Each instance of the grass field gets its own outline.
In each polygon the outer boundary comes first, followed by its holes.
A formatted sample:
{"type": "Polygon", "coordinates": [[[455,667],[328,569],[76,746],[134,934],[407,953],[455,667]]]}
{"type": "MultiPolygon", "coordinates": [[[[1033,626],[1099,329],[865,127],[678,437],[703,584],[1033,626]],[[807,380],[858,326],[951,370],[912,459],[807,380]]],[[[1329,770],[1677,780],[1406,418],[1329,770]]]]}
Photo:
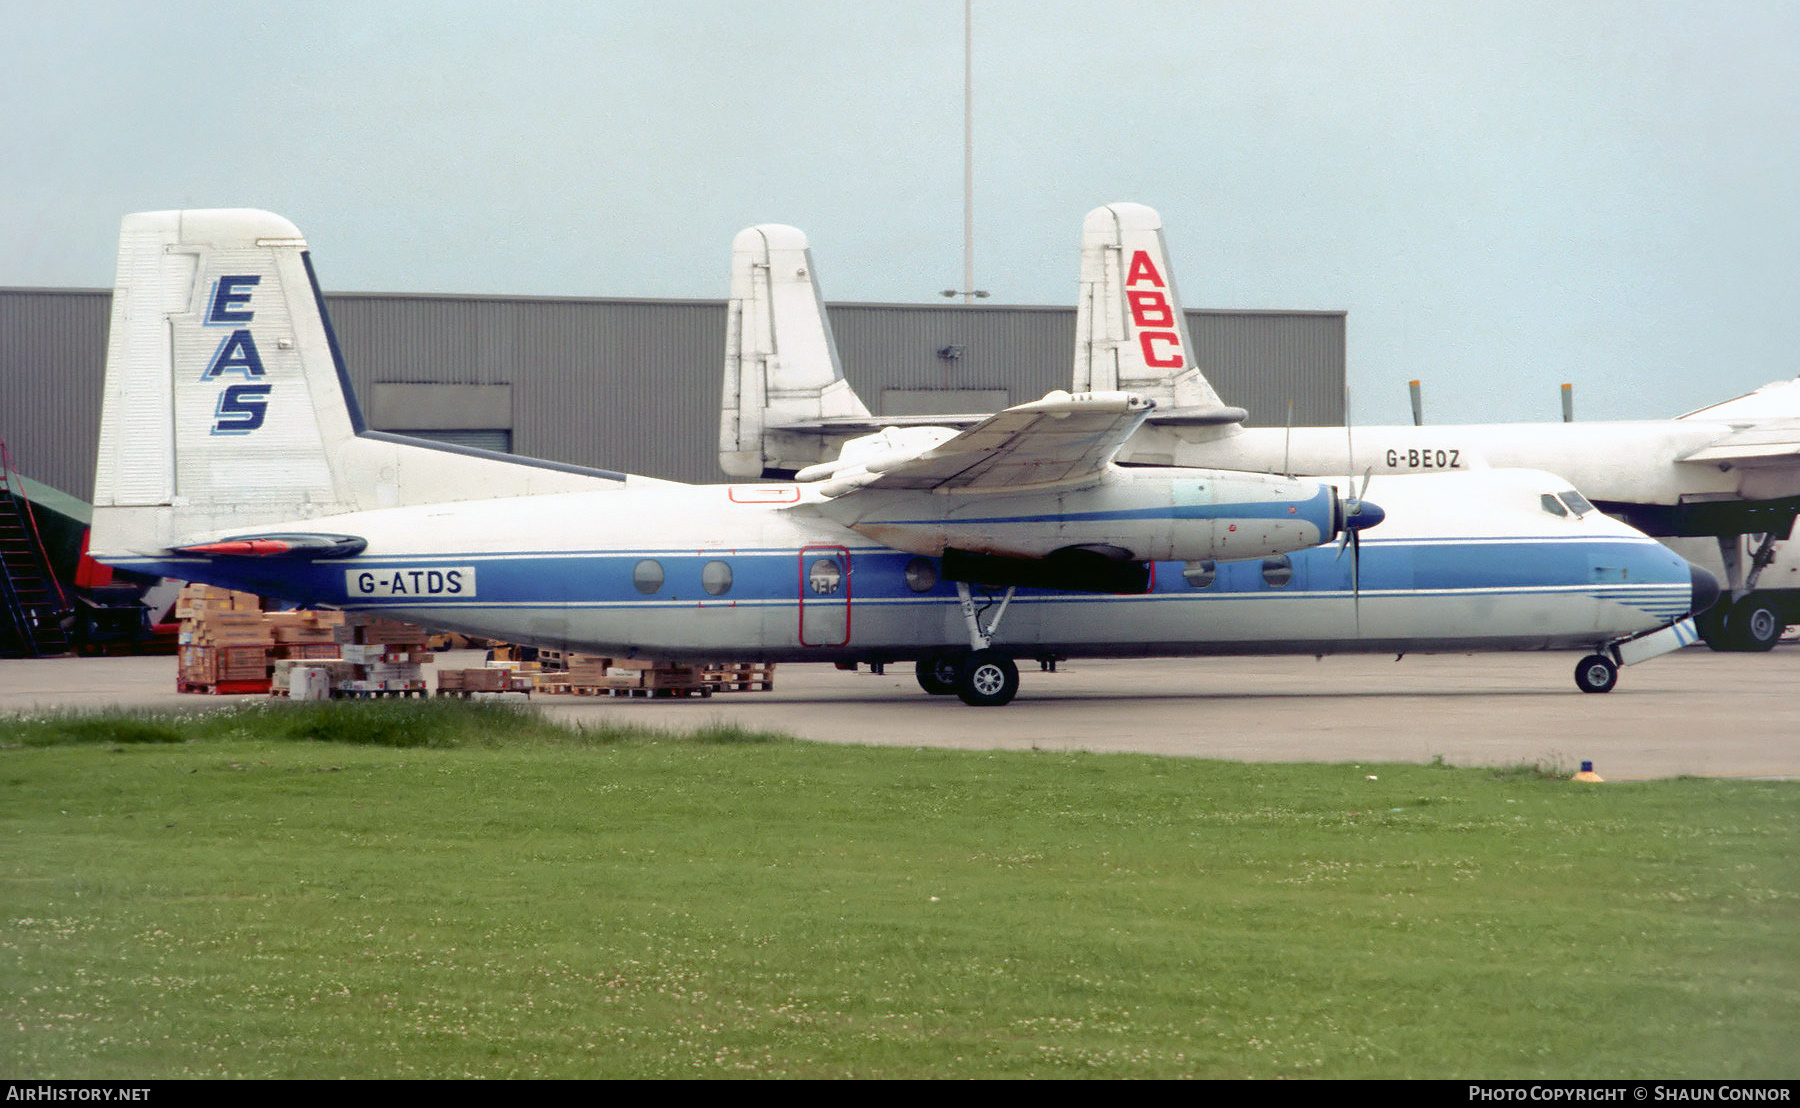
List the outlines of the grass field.
{"type": "Polygon", "coordinates": [[[1691,780],[1588,786],[1526,769],[1502,772],[1413,765],[1251,765],[1125,755],[1002,753],[818,745],[721,729],[698,736],[568,731],[489,704],[394,702],[267,707],[185,719],[120,716],[1,721],[0,1071],[17,1078],[331,1077],[1796,1077],[1800,1067],[1800,783],[1691,780]]]}

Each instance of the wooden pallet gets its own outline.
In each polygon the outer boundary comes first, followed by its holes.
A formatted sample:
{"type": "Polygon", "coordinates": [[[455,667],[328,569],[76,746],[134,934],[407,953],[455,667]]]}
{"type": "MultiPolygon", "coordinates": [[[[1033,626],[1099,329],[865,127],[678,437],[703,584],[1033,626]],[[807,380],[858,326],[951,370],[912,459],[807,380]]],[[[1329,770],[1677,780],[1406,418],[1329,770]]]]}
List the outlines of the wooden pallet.
{"type": "Polygon", "coordinates": [[[330,691],[331,699],[369,699],[392,698],[425,698],[429,696],[428,690],[420,688],[391,690],[358,690],[335,688],[330,691]]]}
{"type": "MultiPolygon", "coordinates": [[[[207,683],[182,680],[177,680],[177,691],[181,693],[192,693],[212,695],[264,694],[271,693],[272,682],[267,678],[260,680],[230,680],[207,683]]],[[[282,690],[282,695],[286,695],[286,690],[282,690]]]]}
{"type": "Polygon", "coordinates": [[[566,691],[569,695],[602,697],[676,698],[698,697],[705,698],[712,696],[713,689],[707,685],[695,685],[671,687],[611,687],[576,685],[566,685],[566,691]]]}
{"type": "Polygon", "coordinates": [[[699,679],[719,692],[772,691],[774,683],[774,664],[739,663],[704,667],[699,679]]]}
{"type": "Polygon", "coordinates": [[[521,693],[528,697],[533,690],[525,688],[491,689],[461,689],[451,688],[436,690],[434,696],[439,697],[448,697],[466,699],[470,699],[477,696],[494,696],[512,693],[521,693]]]}

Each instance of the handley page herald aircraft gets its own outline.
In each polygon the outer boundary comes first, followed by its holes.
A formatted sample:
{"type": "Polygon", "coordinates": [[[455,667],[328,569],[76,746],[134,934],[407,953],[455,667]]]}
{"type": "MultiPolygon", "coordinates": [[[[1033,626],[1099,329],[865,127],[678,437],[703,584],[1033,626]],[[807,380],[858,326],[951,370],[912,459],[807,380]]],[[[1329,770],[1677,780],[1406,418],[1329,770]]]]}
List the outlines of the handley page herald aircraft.
{"type": "MultiPolygon", "coordinates": [[[[1758,580],[1800,512],[1800,380],[1795,378],[1675,419],[1657,421],[1356,427],[1357,464],[1377,475],[1516,466],[1555,471],[1606,512],[1656,537],[1707,537],[1716,541],[1731,596],[1698,621],[1704,638],[1716,649],[1767,650],[1778,640],[1785,622],[1800,615],[1800,595],[1757,590],[1758,580]]],[[[1190,350],[1158,213],[1143,205],[1119,203],[1096,208],[1084,219],[1074,389],[1127,389],[1157,402],[1156,414],[1120,453],[1119,460],[1319,475],[1338,472],[1344,464],[1344,428],[1246,428],[1241,420],[1182,420],[1179,412],[1223,407],[1192,358],[1181,359],[1179,350],[1190,350]],[[1169,312],[1160,315],[1153,307],[1166,290],[1169,312]],[[1178,329],[1180,346],[1158,337],[1178,329]]]]}
{"type": "MultiPolygon", "coordinates": [[[[280,216],[250,210],[148,212],[124,218],[111,322],[91,536],[93,556],[120,568],[241,589],[303,605],[379,610],[422,624],[535,645],[649,657],[827,661],[921,659],[921,683],[974,704],[1005,704],[1017,691],[1016,655],[1174,653],[1209,639],[1150,563],[1198,566],[1248,558],[1252,567],[1380,523],[1381,511],[1312,480],[1160,467],[1118,468],[1110,458],[1153,407],[1130,393],[1056,394],[1000,412],[966,431],[888,437],[821,468],[808,483],[696,486],[431,445],[366,429],[353,399],[300,231],[280,216]],[[978,607],[970,586],[1040,589],[1019,604],[1002,647],[991,646],[1008,605],[978,607]]],[[[1582,597],[1579,637],[1590,642],[1655,626],[1688,603],[1685,567],[1615,538],[1603,560],[1631,578],[1582,597]]],[[[1545,639],[1528,618],[1510,633],[1545,639]]],[[[1254,636],[1282,635],[1280,619],[1254,636]]]]}
{"type": "MultiPolygon", "coordinates": [[[[1714,649],[1769,650],[1788,621],[1800,621],[1800,591],[1758,589],[1759,580],[1800,513],[1800,377],[1671,420],[1356,428],[1356,469],[1378,475],[1480,470],[1495,465],[1556,471],[1605,511],[1656,537],[1716,542],[1730,595],[1698,620],[1701,633],[1714,649]]],[[[1092,210],[1084,219],[1073,389],[1124,389],[1157,404],[1117,459],[1122,463],[1173,464],[1292,474],[1331,475],[1347,468],[1344,427],[1244,427],[1244,409],[1226,406],[1196,364],[1157,212],[1141,204],[1115,203],[1092,210]]],[[[847,437],[880,427],[880,421],[849,409],[839,395],[808,413],[797,399],[801,378],[784,379],[770,388],[771,403],[787,392],[761,439],[761,453],[727,447],[721,457],[729,472],[764,471],[791,471],[829,454],[847,437]]],[[[937,417],[933,420],[960,427],[979,416],[937,417]]]]}
{"type": "MultiPolygon", "coordinates": [[[[1222,566],[1209,560],[1157,564],[1142,594],[1083,597],[1062,586],[1014,597],[1003,648],[1021,656],[1379,652],[1413,653],[1491,650],[1593,649],[1576,668],[1577,684],[1587,692],[1607,691],[1616,680],[1617,668],[1694,641],[1694,626],[1679,617],[1712,604],[1718,583],[1639,532],[1594,510],[1561,478],[1531,470],[1488,470],[1379,477],[1378,498],[1387,518],[1375,530],[1347,532],[1336,546],[1222,566]]],[[[805,237],[793,227],[769,225],[746,229],[734,239],[730,315],[721,418],[720,459],[725,472],[744,477],[778,476],[830,495],[835,483],[879,467],[884,452],[956,436],[946,418],[966,427],[982,417],[874,418],[845,380],[817,289],[805,237]]],[[[1121,303],[1147,323],[1134,348],[1155,376],[1191,348],[1170,287],[1145,259],[1127,259],[1116,277],[1141,283],[1121,303]]],[[[1197,427],[1229,425],[1241,419],[1194,374],[1163,393],[1144,419],[1197,427]]],[[[940,653],[921,656],[921,683],[931,690],[940,653]]],[[[852,656],[880,659],[876,648],[852,656]]],[[[1341,429],[1337,459],[1346,460],[1341,429]]]]}

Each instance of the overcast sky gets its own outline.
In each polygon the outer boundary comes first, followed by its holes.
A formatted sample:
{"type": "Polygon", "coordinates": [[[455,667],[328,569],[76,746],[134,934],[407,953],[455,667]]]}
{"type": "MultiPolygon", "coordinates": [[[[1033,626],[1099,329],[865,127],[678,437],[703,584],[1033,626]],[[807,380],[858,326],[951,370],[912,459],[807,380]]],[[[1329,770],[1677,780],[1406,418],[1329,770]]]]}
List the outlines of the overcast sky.
{"type": "MultiPolygon", "coordinates": [[[[1459,0],[1444,2],[974,0],[976,282],[996,303],[1073,304],[1081,217],[1097,204],[1128,199],[1160,209],[1188,307],[1346,310],[1355,420],[1407,422],[1406,381],[1422,378],[1429,421],[1559,418],[1558,385],[1571,381],[1582,418],[1653,418],[1676,414],[1800,372],[1800,4],[1789,0],[1459,0]]],[[[685,0],[537,3],[0,0],[0,286],[110,286],[119,215],[153,208],[251,206],[283,213],[307,233],[326,290],[724,298],[731,235],[754,222],[792,223],[808,233],[828,300],[927,303],[963,281],[963,0],[685,0]]]]}

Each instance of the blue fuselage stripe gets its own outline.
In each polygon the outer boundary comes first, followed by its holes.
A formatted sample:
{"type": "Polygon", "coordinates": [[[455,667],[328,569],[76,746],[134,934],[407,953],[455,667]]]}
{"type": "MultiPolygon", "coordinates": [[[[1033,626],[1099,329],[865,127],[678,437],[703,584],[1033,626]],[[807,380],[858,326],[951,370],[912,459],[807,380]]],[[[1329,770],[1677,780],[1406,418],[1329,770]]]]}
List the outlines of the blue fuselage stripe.
{"type": "MultiPolygon", "coordinates": [[[[806,587],[805,568],[829,554],[828,550],[667,551],[648,548],[640,551],[512,552],[359,557],[316,562],[248,558],[137,560],[114,563],[143,572],[234,587],[300,603],[350,607],[397,606],[516,606],[602,608],[652,604],[792,604],[806,587]],[[729,569],[729,588],[709,593],[702,581],[719,582],[718,561],[729,569]],[[638,572],[643,562],[657,562],[658,576],[638,572]]],[[[1467,543],[1364,543],[1357,586],[1363,597],[1474,593],[1573,592],[1605,597],[1650,610],[1684,610],[1689,582],[1685,563],[1654,541],[1607,540],[1577,543],[1486,539],[1467,543]]],[[[1291,577],[1285,585],[1271,587],[1258,560],[1220,563],[1204,588],[1188,584],[1182,562],[1156,563],[1150,599],[1349,595],[1352,559],[1329,545],[1292,554],[1291,577]]],[[[906,571],[914,556],[880,547],[850,550],[841,572],[852,603],[944,602],[955,598],[954,585],[940,580],[921,593],[910,586],[906,571]]],[[[1020,589],[1018,601],[1093,600],[1094,594],[1020,589]]]]}

